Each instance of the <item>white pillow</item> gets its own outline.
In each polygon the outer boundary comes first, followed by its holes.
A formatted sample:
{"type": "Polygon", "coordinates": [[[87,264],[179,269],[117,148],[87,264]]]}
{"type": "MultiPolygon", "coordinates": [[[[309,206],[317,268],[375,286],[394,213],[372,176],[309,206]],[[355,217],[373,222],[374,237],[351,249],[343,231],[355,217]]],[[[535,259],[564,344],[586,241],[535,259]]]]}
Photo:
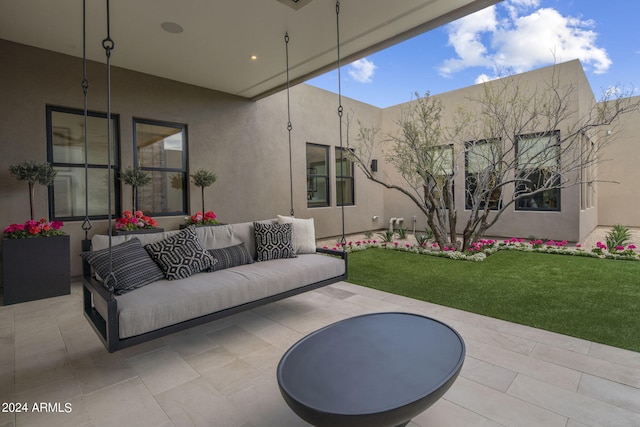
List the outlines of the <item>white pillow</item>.
{"type": "Polygon", "coordinates": [[[315,253],[316,251],[316,245],[314,221],[313,218],[307,219],[293,218],[295,217],[277,215],[278,224],[291,223],[293,228],[292,233],[292,242],[293,248],[296,254],[315,253]]]}

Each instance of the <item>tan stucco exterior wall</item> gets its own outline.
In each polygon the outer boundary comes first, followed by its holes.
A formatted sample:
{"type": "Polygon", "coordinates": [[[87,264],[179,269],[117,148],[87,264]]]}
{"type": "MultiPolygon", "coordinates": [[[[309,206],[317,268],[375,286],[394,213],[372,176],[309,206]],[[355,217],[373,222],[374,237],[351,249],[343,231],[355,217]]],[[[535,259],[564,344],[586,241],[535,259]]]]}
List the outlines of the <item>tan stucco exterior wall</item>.
{"type": "MultiPolygon", "coordinates": [[[[640,173],[640,111],[627,115],[619,126],[610,128],[610,134],[606,131],[602,131],[602,138],[615,140],[605,147],[603,154],[603,161],[599,166],[598,181],[597,185],[599,225],[611,226],[617,224],[632,227],[640,227],[640,173]]],[[[631,98],[632,103],[640,103],[640,96],[631,98]]]]}
{"type": "MultiPolygon", "coordinates": [[[[581,191],[579,185],[561,189],[561,210],[556,212],[542,211],[516,211],[514,205],[508,208],[497,223],[488,232],[492,237],[522,237],[535,236],[543,238],[564,239],[575,242],[583,239],[597,224],[596,210],[586,213],[580,210],[581,191]],[[588,226],[580,226],[583,221],[588,226]]],[[[576,105],[576,115],[584,115],[595,101],[580,62],[576,60],[558,65],[555,71],[561,84],[572,85],[572,105],[576,105]]],[[[417,216],[417,229],[423,230],[426,226],[426,218],[409,199],[394,190],[386,190],[385,195],[385,205],[387,213],[392,216],[405,218],[405,226],[412,228],[411,217],[417,216]]],[[[464,207],[464,189],[464,156],[462,147],[456,145],[454,149],[455,165],[457,172],[455,183],[455,199],[458,212],[458,232],[462,231],[470,213],[464,207]]],[[[443,118],[450,117],[459,105],[468,105],[468,99],[480,96],[482,85],[476,85],[434,96],[442,101],[444,108],[443,118]]],[[[547,67],[542,69],[520,74],[516,76],[521,85],[535,91],[536,86],[543,87],[552,79],[553,67],[547,67]]],[[[409,107],[411,103],[406,103],[384,109],[382,127],[387,132],[394,133],[397,129],[397,121],[403,109],[409,107]]],[[[387,174],[394,177],[396,183],[401,183],[388,164],[383,162],[387,174]]],[[[513,186],[504,188],[506,192],[513,192],[513,186]]],[[[490,138],[494,135],[486,135],[485,138],[490,138]]],[[[560,131],[567,131],[564,126],[560,131]]]]}
{"type": "MultiPolygon", "coordinates": [[[[188,128],[188,166],[190,171],[205,168],[217,174],[219,180],[206,190],[206,208],[214,210],[222,222],[241,222],[290,214],[289,158],[287,128],[286,92],[256,102],[214,91],[113,67],[112,72],[112,112],[120,117],[120,164],[122,168],[133,165],[133,117],[186,124],[188,128]]],[[[0,70],[0,197],[0,224],[4,226],[30,218],[26,185],[8,175],[9,165],[26,160],[46,161],[46,104],[82,109],[82,61],[76,58],[0,40],[0,56],[6,60],[0,70]]],[[[304,84],[291,89],[293,133],[294,208],[297,217],[315,217],[318,238],[341,234],[341,209],[336,207],[335,189],[332,185],[332,206],[328,208],[306,209],[306,141],[338,147],[337,96],[304,84]]],[[[356,174],[356,206],[345,208],[346,232],[351,233],[370,228],[372,215],[383,215],[383,203],[379,189],[367,186],[364,179],[356,174]]],[[[106,112],[105,65],[88,62],[89,110],[106,112]]],[[[72,274],[80,274],[81,221],[65,223],[64,231],[71,235],[72,274]]],[[[381,110],[343,97],[345,112],[357,112],[360,120],[378,122],[381,110]]],[[[40,187],[36,189],[36,218],[48,217],[47,189],[40,187]]],[[[162,228],[175,230],[184,220],[184,216],[156,218],[162,228]]],[[[191,185],[189,204],[192,213],[201,208],[200,191],[191,185]]],[[[94,221],[90,235],[107,232],[107,221],[94,221]]],[[[124,186],[121,196],[125,207],[130,197],[129,186],[124,186]]]]}

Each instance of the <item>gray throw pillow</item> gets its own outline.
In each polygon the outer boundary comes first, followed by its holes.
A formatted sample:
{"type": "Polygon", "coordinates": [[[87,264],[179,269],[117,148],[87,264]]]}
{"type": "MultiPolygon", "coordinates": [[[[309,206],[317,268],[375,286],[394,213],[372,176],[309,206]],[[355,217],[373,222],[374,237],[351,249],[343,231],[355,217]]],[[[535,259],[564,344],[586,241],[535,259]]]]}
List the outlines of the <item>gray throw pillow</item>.
{"type": "Polygon", "coordinates": [[[254,222],[255,237],[256,245],[256,261],[264,261],[285,258],[295,258],[296,255],[292,245],[292,223],[276,224],[254,222]]]}
{"type": "Polygon", "coordinates": [[[241,265],[254,263],[254,261],[244,243],[242,243],[229,247],[214,249],[209,249],[208,251],[216,261],[210,271],[215,271],[229,268],[241,265]]]}
{"type": "Polygon", "coordinates": [[[287,216],[278,215],[277,220],[279,224],[288,223],[292,223],[292,245],[296,255],[301,254],[312,254],[316,252],[316,245],[314,221],[314,218],[304,219],[287,216]]]}
{"type": "Polygon", "coordinates": [[[81,253],[81,257],[91,265],[98,276],[102,278],[104,286],[110,291],[120,295],[141,287],[153,282],[164,278],[164,273],[150,257],[137,238],[133,238],[113,247],[111,253],[112,276],[109,275],[109,248],[81,253]]]}
{"type": "Polygon", "coordinates": [[[193,274],[211,268],[214,261],[212,257],[201,245],[196,235],[195,226],[191,226],[168,238],[155,243],[149,244],[144,247],[152,258],[160,267],[168,280],[177,280],[187,278],[193,274]]]}

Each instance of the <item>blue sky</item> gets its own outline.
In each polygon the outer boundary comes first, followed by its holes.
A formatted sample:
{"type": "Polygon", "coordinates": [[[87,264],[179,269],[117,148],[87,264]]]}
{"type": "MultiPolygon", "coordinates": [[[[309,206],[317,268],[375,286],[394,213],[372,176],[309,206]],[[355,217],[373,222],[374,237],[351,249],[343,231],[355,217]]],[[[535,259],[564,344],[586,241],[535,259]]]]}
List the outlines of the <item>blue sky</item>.
{"type": "MultiPolygon", "coordinates": [[[[385,107],[410,101],[416,92],[436,94],[472,85],[505,73],[499,69],[522,72],[547,66],[557,62],[580,59],[596,98],[600,98],[603,91],[635,88],[633,93],[640,96],[640,0],[507,0],[443,27],[434,30],[342,67],[342,95],[381,107],[385,107]]],[[[337,92],[337,70],[312,79],[306,83],[337,92]]]]}

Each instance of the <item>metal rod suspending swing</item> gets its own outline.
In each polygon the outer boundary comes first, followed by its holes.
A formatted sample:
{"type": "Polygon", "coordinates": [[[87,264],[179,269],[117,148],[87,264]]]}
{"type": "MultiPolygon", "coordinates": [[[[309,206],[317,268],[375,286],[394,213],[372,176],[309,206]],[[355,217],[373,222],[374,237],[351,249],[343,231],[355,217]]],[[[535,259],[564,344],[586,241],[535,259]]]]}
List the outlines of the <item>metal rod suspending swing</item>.
{"type": "Polygon", "coordinates": [[[84,146],[84,166],[85,188],[85,217],[81,227],[85,235],[82,244],[82,250],[86,251],[90,250],[90,241],[88,237],[88,233],[92,226],[89,216],[89,212],[88,201],[89,193],[88,189],[89,185],[88,180],[88,96],[89,82],[87,78],[87,66],[86,43],[86,0],[83,0],[83,78],[81,85],[83,91],[84,107],[84,124],[83,128],[84,146]]]}
{"type": "Polygon", "coordinates": [[[106,38],[102,40],[102,45],[105,51],[106,59],[106,67],[107,71],[106,80],[107,85],[106,89],[107,107],[107,174],[108,216],[108,255],[109,275],[103,280],[110,290],[117,285],[117,277],[113,274],[112,239],[112,203],[111,199],[112,187],[112,157],[113,149],[111,117],[111,54],[115,46],[110,34],[110,1],[106,0],[106,11],[107,33],[106,38]]]}
{"type": "Polygon", "coordinates": [[[289,64],[289,37],[288,32],[285,32],[284,41],[285,39],[286,72],[287,96],[287,111],[288,119],[287,123],[288,137],[289,159],[290,190],[290,214],[293,218],[294,214],[293,187],[292,153],[292,143],[291,134],[292,130],[290,98],[290,87],[289,64]]]}
{"type": "MultiPolygon", "coordinates": [[[[290,85],[289,44],[290,38],[288,32],[285,32],[284,38],[285,44],[286,74],[287,112],[287,124],[288,136],[289,158],[290,192],[290,215],[294,217],[293,171],[292,166],[292,137],[291,133],[293,128],[291,118],[290,85]]],[[[342,125],[342,119],[343,111],[341,90],[340,75],[341,56],[340,49],[340,35],[339,20],[340,4],[338,0],[336,3],[336,14],[338,69],[338,93],[339,105],[338,109],[339,123],[339,136],[340,156],[339,161],[341,169],[340,175],[344,177],[344,155],[342,125]]],[[[340,195],[341,217],[341,247],[346,250],[344,202],[344,189],[340,195]]]]}
{"type": "MultiPolygon", "coordinates": [[[[339,132],[340,158],[341,172],[341,176],[344,176],[344,163],[343,159],[344,155],[342,123],[343,110],[342,101],[341,78],[341,62],[340,39],[340,21],[339,17],[340,13],[340,1],[336,0],[336,29],[337,51],[338,88],[338,102],[339,132]]],[[[341,245],[344,251],[346,250],[345,225],[344,197],[344,187],[341,192],[341,223],[342,227],[341,236],[341,245]]]]}

